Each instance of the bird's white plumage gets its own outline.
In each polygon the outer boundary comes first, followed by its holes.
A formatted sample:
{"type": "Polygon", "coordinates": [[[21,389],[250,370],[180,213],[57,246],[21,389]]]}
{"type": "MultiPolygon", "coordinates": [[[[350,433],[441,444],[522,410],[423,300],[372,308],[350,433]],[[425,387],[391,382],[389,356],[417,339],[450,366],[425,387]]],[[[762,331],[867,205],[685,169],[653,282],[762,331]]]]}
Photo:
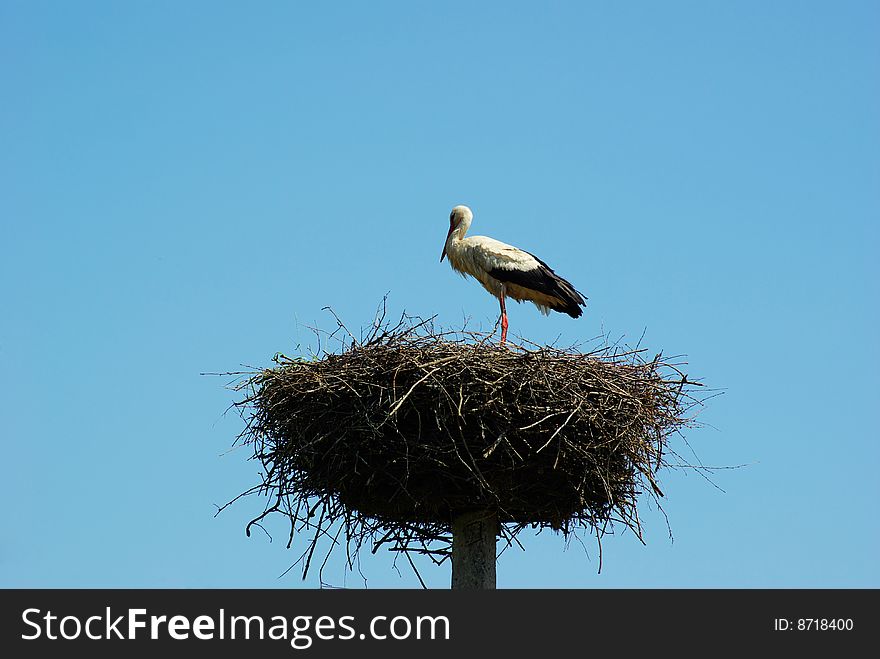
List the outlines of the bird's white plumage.
{"type": "MultiPolygon", "coordinates": [[[[481,280],[487,276],[488,271],[498,268],[513,270],[530,270],[538,267],[538,262],[534,257],[514,247],[485,236],[473,236],[452,242],[447,251],[452,267],[464,275],[470,275],[481,280]]],[[[489,291],[498,294],[501,290],[489,291]]],[[[489,277],[492,281],[497,282],[494,278],[489,277]]]]}

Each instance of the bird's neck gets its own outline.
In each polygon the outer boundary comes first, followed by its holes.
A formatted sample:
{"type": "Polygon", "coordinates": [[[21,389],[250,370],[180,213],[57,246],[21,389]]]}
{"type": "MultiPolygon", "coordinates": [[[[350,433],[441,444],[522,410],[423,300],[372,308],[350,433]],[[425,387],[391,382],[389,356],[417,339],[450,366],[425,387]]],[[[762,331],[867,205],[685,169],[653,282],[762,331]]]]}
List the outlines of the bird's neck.
{"type": "Polygon", "coordinates": [[[447,250],[450,250],[457,246],[460,241],[464,238],[470,226],[471,222],[465,218],[448,236],[446,244],[447,250]]]}

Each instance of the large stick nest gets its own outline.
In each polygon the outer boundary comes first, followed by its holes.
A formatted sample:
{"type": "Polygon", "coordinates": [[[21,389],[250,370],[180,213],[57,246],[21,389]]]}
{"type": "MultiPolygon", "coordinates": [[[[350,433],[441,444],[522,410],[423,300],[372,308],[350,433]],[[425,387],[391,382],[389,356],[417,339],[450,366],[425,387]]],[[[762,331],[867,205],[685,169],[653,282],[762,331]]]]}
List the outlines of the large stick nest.
{"type": "Polygon", "coordinates": [[[680,369],[681,365],[645,358],[645,351],[605,348],[585,353],[572,349],[496,343],[494,337],[472,332],[434,332],[428,323],[403,319],[396,327],[378,326],[366,339],[345,342],[342,351],[311,358],[276,357],[277,366],[254,374],[241,386],[248,394],[238,405],[248,422],[243,436],[264,468],[262,483],[253,490],[269,495],[268,507],[252,524],[277,511],[289,517],[293,529],[310,529],[314,537],[304,570],[320,537],[332,538],[331,550],[341,536],[358,550],[366,538],[399,550],[444,554],[431,546],[447,538],[453,515],[477,509],[494,509],[509,535],[528,525],[569,532],[582,527],[599,536],[615,520],[642,534],[636,504],[643,493],[656,500],[661,494],[655,475],[664,462],[668,437],[689,423],[693,384],[680,369]]]}

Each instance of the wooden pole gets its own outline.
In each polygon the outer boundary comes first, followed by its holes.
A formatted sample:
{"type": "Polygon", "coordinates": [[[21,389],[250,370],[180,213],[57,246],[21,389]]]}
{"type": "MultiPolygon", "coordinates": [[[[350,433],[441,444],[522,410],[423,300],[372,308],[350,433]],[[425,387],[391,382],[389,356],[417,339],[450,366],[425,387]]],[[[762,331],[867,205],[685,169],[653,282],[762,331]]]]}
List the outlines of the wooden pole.
{"type": "Polygon", "coordinates": [[[452,589],[496,589],[496,539],[499,527],[497,511],[481,510],[457,515],[452,519],[452,576],[451,585],[452,589]]]}

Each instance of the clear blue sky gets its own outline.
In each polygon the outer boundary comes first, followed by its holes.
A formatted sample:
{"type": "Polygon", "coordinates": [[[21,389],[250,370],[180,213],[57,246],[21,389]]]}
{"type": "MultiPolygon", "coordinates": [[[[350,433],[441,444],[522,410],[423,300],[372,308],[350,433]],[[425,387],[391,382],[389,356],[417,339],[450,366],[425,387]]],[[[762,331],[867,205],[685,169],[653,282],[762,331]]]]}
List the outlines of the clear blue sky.
{"type": "MultiPolygon", "coordinates": [[[[366,325],[386,291],[393,311],[436,316],[442,325],[493,324],[498,306],[474,281],[464,281],[438,261],[452,205],[465,202],[476,212],[473,230],[536,252],[590,297],[584,318],[543,317],[529,304],[510,307],[511,332],[535,341],[571,344],[604,333],[672,354],[687,353],[691,374],[726,392],[710,402],[687,439],[705,465],[748,465],[716,473],[711,484],[692,471],[667,472],[662,480],[673,543],[661,513],[645,506],[646,547],[627,534],[606,538],[601,575],[594,543],[569,545],[547,532],[502,555],[498,570],[501,587],[880,587],[878,290],[880,227],[880,6],[875,2],[373,2],[369,3],[61,2],[1,0],[0,5],[0,374],[0,500],[0,586],[317,587],[318,578],[278,577],[300,552],[284,550],[282,520],[269,525],[276,541],[242,532],[260,502],[244,502],[214,518],[215,507],[256,482],[257,466],[243,449],[227,451],[243,423],[225,409],[235,397],[220,379],[198,373],[269,365],[273,353],[315,345],[307,324],[333,328],[326,304],[354,327],[366,325]]],[[[370,587],[418,587],[405,561],[396,572],[385,552],[361,562],[370,587]]],[[[364,586],[332,561],[323,577],[331,585],[364,586]]],[[[449,568],[421,564],[428,585],[448,586],[449,568]]]]}

